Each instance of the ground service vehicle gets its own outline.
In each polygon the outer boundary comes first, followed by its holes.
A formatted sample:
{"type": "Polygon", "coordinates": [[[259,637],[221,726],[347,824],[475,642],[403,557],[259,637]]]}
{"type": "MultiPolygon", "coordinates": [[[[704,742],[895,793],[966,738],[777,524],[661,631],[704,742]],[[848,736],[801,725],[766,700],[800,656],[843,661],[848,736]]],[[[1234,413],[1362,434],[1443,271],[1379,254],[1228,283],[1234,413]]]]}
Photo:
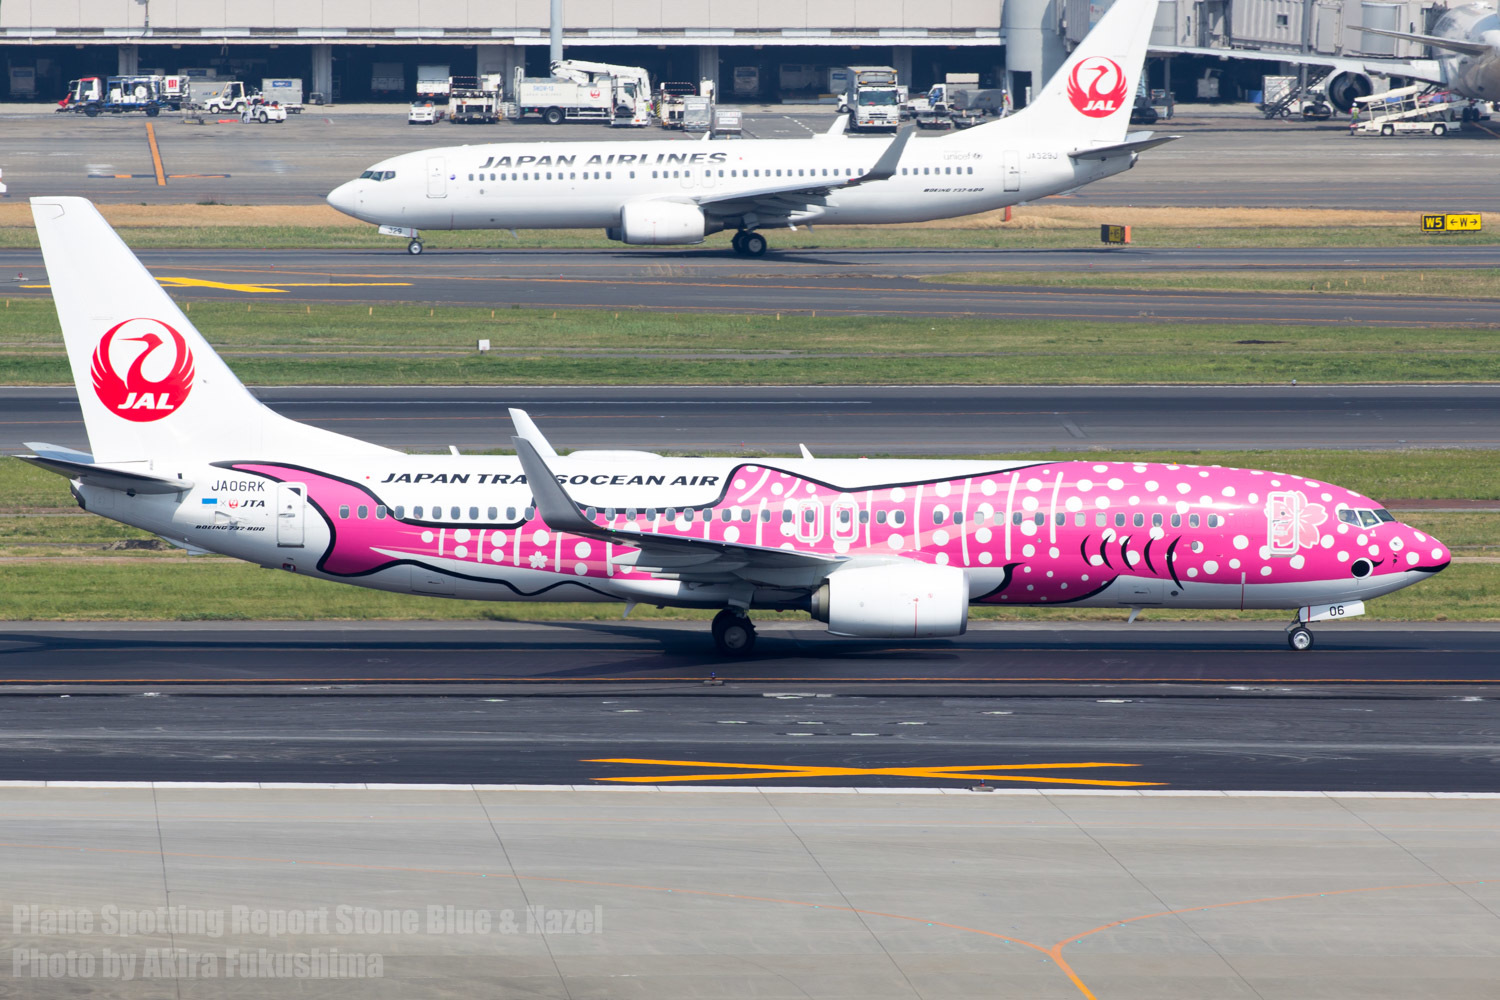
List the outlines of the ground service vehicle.
{"type": "Polygon", "coordinates": [[[572,59],[551,62],[550,69],[554,78],[608,88],[612,95],[614,109],[611,125],[624,127],[638,127],[650,124],[651,109],[650,105],[652,89],[649,75],[644,68],[572,59]]]}
{"type": "Polygon", "coordinates": [[[711,130],[713,122],[713,106],[711,101],[708,97],[700,96],[688,96],[683,99],[683,109],[681,127],[685,132],[704,133],[711,130]]]}
{"type": "Polygon", "coordinates": [[[410,104],[408,115],[408,124],[420,124],[427,125],[434,124],[441,119],[441,114],[432,101],[420,101],[410,104]]]}
{"type": "Polygon", "coordinates": [[[287,119],[287,110],[274,101],[267,101],[259,95],[253,95],[246,108],[241,114],[241,120],[245,123],[284,123],[287,119]]]}
{"type": "Polygon", "coordinates": [[[850,110],[849,128],[853,131],[896,131],[901,123],[901,93],[895,86],[875,87],[861,86],[847,95],[846,102],[850,110]]]}
{"type": "Polygon", "coordinates": [[[268,100],[276,102],[291,114],[299,114],[303,111],[304,101],[303,80],[299,78],[262,78],[260,94],[268,100]]]}
{"type": "Polygon", "coordinates": [[[610,122],[614,116],[614,90],[612,82],[601,81],[582,83],[569,79],[545,78],[525,78],[523,67],[517,67],[514,92],[518,113],[521,119],[540,119],[548,124],[559,124],[565,121],[591,121],[610,122]]]}
{"type": "Polygon", "coordinates": [[[450,68],[447,64],[441,65],[419,65],[417,69],[416,92],[419,97],[435,97],[449,95],[451,88],[450,68]]]}
{"type": "Polygon", "coordinates": [[[197,100],[205,111],[211,113],[242,113],[249,104],[252,95],[247,91],[243,82],[236,80],[216,80],[202,85],[203,93],[197,100]]]}
{"type": "Polygon", "coordinates": [[[699,96],[698,85],[686,82],[663,82],[659,86],[655,103],[655,113],[662,128],[677,129],[682,128],[686,97],[699,96]]]}
{"type": "Polygon", "coordinates": [[[713,115],[712,133],[715,138],[741,138],[743,134],[743,113],[737,109],[726,109],[721,107],[714,110],[713,115]]]}
{"type": "Polygon", "coordinates": [[[741,98],[756,98],[760,96],[760,71],[758,66],[735,66],[733,72],[732,92],[735,96],[741,98]]]}
{"type": "MultiPolygon", "coordinates": [[[[1286,609],[1288,646],[1304,651],[1314,643],[1310,624],[1364,614],[1364,602],[1431,578],[1452,561],[1446,546],[1355,491],[1287,473],[1105,458],[952,460],[869,459],[668,457],[642,451],[556,451],[525,412],[511,409],[516,455],[411,455],[292,420],[259,403],[86,199],[34,198],[31,206],[82,414],[89,452],[33,442],[20,460],[64,477],[82,509],[160,535],[175,544],[228,555],[272,570],[393,592],[472,600],[636,603],[717,610],[711,634],[725,656],[745,656],[756,644],[753,609],[805,611],[835,635],[905,641],[963,635],[971,607],[1108,607],[1135,616],[1142,608],[1286,609]]],[[[140,587],[173,568],[140,566],[140,587]]],[[[1100,24],[1132,4],[1118,0],[1100,24]]]]}
{"type": "Polygon", "coordinates": [[[498,91],[484,90],[455,89],[450,91],[447,119],[454,124],[495,124],[501,119],[500,104],[500,95],[498,91]]]}
{"type": "Polygon", "coordinates": [[[59,110],[78,110],[90,118],[102,114],[141,113],[154,118],[169,105],[161,95],[161,78],[154,76],[115,76],[103,79],[92,77],[74,81],[69,96],[59,110]]]}
{"type": "Polygon", "coordinates": [[[1427,94],[1427,86],[1419,84],[1354,99],[1357,110],[1350,125],[1351,135],[1376,134],[1388,137],[1400,134],[1427,134],[1439,137],[1464,128],[1462,117],[1468,101],[1450,101],[1447,94],[1427,94]]]}

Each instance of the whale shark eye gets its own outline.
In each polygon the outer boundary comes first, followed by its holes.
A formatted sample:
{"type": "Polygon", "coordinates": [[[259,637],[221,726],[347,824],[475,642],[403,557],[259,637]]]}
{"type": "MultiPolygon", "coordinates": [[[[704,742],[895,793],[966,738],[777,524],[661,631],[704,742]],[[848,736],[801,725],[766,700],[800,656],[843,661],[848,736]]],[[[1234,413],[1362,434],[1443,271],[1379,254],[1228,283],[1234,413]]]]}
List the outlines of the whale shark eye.
{"type": "Polygon", "coordinates": [[[1363,578],[1369,575],[1372,571],[1373,567],[1369,560],[1363,559],[1357,559],[1351,566],[1351,573],[1357,578],[1363,578]]]}

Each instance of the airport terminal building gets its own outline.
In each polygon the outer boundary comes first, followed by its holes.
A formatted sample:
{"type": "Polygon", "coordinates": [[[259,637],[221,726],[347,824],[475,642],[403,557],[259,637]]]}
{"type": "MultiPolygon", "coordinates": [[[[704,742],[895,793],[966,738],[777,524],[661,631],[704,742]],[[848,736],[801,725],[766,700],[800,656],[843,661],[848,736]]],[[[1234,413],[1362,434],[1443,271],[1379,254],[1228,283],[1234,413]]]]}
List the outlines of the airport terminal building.
{"type": "MultiPolygon", "coordinates": [[[[418,66],[446,66],[455,77],[526,67],[529,76],[547,74],[549,7],[547,0],[7,0],[0,4],[0,41],[6,65],[5,100],[55,101],[72,78],[123,73],[210,70],[220,78],[298,77],[327,103],[412,98],[418,66]]],[[[721,100],[746,102],[818,100],[830,65],[893,65],[915,91],[953,72],[977,72],[987,86],[1009,86],[1019,105],[1059,64],[1110,4],[1104,0],[564,0],[564,48],[578,58],[646,67],[654,80],[715,80],[721,100]]],[[[1410,43],[1363,33],[1362,25],[1423,32],[1435,5],[1414,0],[1312,0],[1311,18],[1304,19],[1303,0],[1163,0],[1158,10],[1155,44],[1209,46],[1294,51],[1305,41],[1316,51],[1333,54],[1421,55],[1410,43]]],[[[1276,64],[1222,65],[1227,97],[1238,96],[1276,64]]],[[[1213,61],[1176,58],[1170,71],[1179,100],[1194,99],[1194,81],[1213,61]]],[[[1150,77],[1152,87],[1162,85],[1160,67],[1150,77]]]]}

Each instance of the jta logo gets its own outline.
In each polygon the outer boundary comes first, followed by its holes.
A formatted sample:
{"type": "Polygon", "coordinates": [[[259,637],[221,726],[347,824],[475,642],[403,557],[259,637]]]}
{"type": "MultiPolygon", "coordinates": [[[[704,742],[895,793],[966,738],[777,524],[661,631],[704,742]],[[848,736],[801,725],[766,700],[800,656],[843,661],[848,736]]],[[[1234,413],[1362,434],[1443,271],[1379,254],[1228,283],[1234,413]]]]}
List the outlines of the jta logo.
{"type": "Polygon", "coordinates": [[[181,406],[191,389],[195,371],[193,359],[182,335],[165,323],[155,319],[133,318],[117,324],[103,335],[93,355],[91,375],[96,394],[106,407],[126,420],[148,422],[163,418],[181,406]],[[115,344],[142,343],[146,346],[134,356],[123,378],[117,372],[112,351],[115,344]],[[170,356],[158,351],[170,338],[173,350],[170,356]],[[152,374],[161,376],[153,379],[147,375],[148,364],[152,374]]]}
{"type": "Polygon", "coordinates": [[[1070,73],[1067,89],[1069,100],[1078,111],[1087,116],[1097,118],[1107,117],[1123,106],[1128,89],[1125,75],[1117,63],[1107,57],[1090,57],[1079,62],[1070,73]]]}

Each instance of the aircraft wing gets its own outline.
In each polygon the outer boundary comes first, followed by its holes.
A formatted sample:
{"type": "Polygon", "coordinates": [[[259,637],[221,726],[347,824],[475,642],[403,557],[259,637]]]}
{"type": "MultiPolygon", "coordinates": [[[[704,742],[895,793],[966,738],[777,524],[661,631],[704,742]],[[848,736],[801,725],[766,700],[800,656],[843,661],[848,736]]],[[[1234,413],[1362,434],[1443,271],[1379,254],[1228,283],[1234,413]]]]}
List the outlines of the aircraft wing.
{"type": "Polygon", "coordinates": [[[814,587],[846,558],[842,557],[701,538],[624,530],[596,524],[585,516],[528,439],[516,436],[513,440],[540,516],[555,530],[638,550],[617,559],[616,564],[626,564],[661,577],[704,582],[727,582],[742,581],[780,587],[814,587]]]}
{"type": "Polygon", "coordinates": [[[914,125],[907,125],[901,129],[877,160],[871,169],[857,176],[838,178],[790,178],[784,183],[755,189],[697,195],[692,199],[709,215],[738,215],[748,211],[758,211],[768,215],[785,214],[816,206],[827,205],[827,197],[839,190],[888,179],[896,174],[900,157],[915,131],[914,125]]]}
{"type": "Polygon", "coordinates": [[[1408,60],[1379,57],[1351,57],[1279,51],[1185,46],[1152,46],[1148,51],[1153,55],[1177,55],[1210,56],[1222,59],[1232,59],[1279,62],[1297,65],[1328,67],[1337,72],[1401,76],[1436,83],[1445,83],[1441,66],[1437,60],[1408,60]]]}
{"type": "Polygon", "coordinates": [[[1494,51],[1494,47],[1488,43],[1451,39],[1424,34],[1409,33],[1370,28],[1361,28],[1364,32],[1426,44],[1432,47],[1466,55],[1481,56],[1494,51]]]}

